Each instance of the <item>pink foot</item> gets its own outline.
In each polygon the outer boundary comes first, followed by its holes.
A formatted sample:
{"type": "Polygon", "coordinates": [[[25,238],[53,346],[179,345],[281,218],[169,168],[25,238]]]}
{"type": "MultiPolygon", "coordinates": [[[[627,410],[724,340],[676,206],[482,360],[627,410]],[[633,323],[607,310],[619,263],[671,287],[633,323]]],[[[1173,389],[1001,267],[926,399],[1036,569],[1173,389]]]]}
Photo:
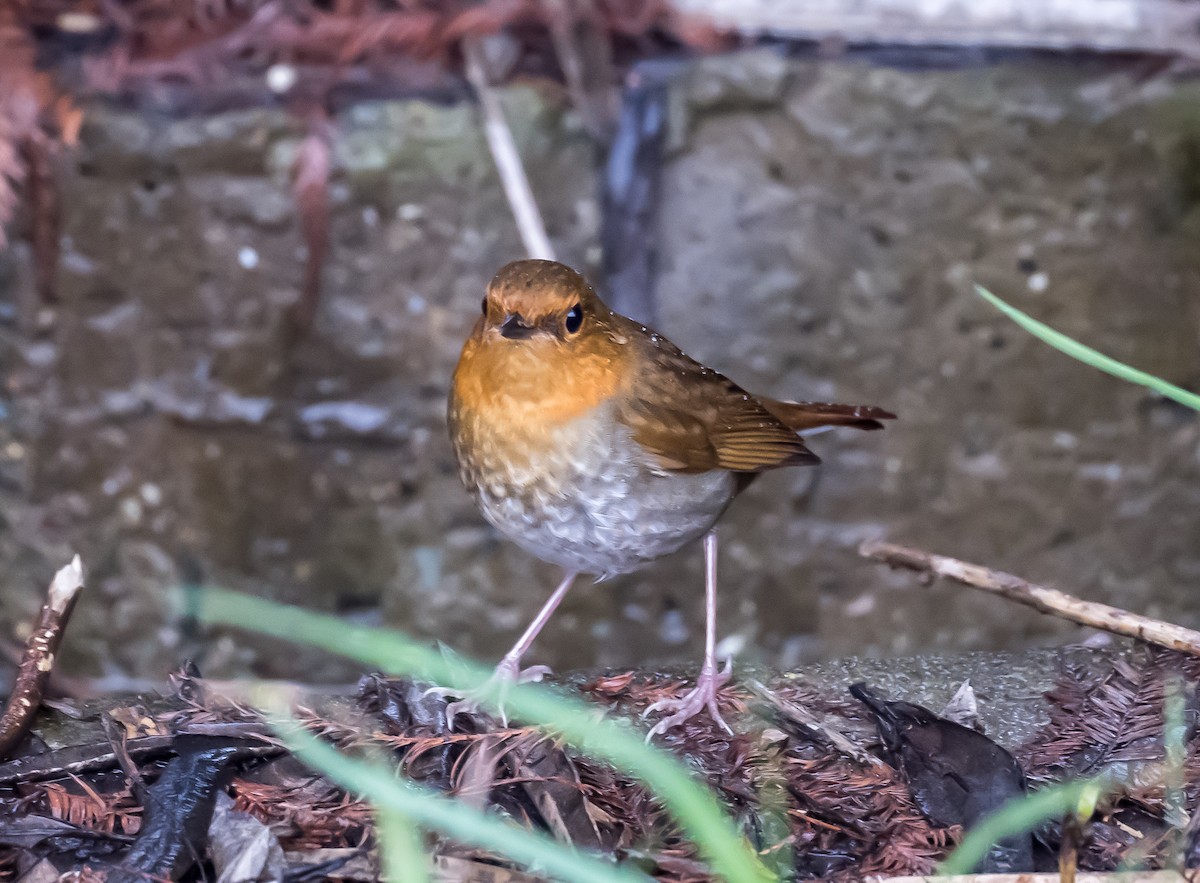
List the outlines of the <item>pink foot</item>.
{"type": "MultiPolygon", "coordinates": [[[[546,665],[535,665],[521,670],[518,659],[507,656],[500,662],[487,682],[488,686],[465,694],[460,700],[447,705],[446,710],[447,722],[452,725],[455,716],[459,713],[469,713],[477,711],[481,704],[480,697],[484,692],[489,692],[488,687],[500,685],[502,698],[506,686],[515,683],[539,682],[553,671],[546,665]]],[[[496,707],[496,712],[503,726],[508,727],[508,720],[501,700],[496,707]]],[[[433,688],[440,691],[444,688],[433,688]]]]}
{"type": "Polygon", "coordinates": [[[649,732],[646,737],[648,742],[655,736],[683,723],[706,709],[717,724],[727,733],[732,734],[732,730],[724,720],[720,713],[717,693],[719,689],[731,680],[732,660],[727,660],[724,669],[720,670],[706,664],[701,670],[696,687],[681,699],[664,699],[650,705],[642,714],[643,718],[657,711],[669,711],[673,713],[659,721],[649,732]]]}

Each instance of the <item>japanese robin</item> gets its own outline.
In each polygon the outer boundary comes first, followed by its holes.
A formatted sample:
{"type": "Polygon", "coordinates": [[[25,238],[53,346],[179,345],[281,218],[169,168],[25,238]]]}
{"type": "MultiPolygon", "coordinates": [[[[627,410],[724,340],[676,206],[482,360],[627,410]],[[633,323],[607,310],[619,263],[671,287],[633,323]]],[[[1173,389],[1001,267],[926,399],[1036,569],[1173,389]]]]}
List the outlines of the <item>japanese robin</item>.
{"type": "Polygon", "coordinates": [[[563,580],[495,671],[498,678],[536,680],[549,670],[543,666],[522,670],[519,663],[580,572],[603,578],[633,571],[703,536],[706,566],[706,651],[696,687],[683,698],[658,702],[647,711],[670,711],[650,732],[661,733],[706,709],[727,732],[717,706],[717,689],[729,680],[729,667],[719,669],[715,656],[717,521],[735,496],[763,470],[819,463],[800,436],[806,431],[833,425],[875,430],[894,415],[875,407],[779,401],[749,393],[715,370],[694,361],[663,336],[608,308],[579,273],[558,262],[520,259],[501,268],[488,287],[480,316],[463,348],[449,399],[449,428],[462,480],[489,522],[526,551],[565,570],[563,580]]]}

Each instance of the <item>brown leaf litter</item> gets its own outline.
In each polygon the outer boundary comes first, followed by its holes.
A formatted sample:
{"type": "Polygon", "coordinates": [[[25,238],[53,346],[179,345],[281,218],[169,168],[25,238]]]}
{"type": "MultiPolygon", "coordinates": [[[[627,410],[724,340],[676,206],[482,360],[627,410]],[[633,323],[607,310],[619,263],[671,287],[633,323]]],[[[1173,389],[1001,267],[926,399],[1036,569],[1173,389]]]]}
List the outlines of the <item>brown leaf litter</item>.
{"type": "Polygon", "coordinates": [[[1198,848],[1194,823],[1190,826],[1184,843],[1172,835],[1163,817],[1166,809],[1164,785],[1154,770],[1164,761],[1164,702],[1168,689],[1181,690],[1185,705],[1185,759],[1180,774],[1186,813],[1194,819],[1200,808],[1200,735],[1197,731],[1200,659],[1180,653],[1146,646],[1130,658],[1115,658],[1110,669],[1099,673],[1066,665],[1055,688],[1047,695],[1051,718],[1047,727],[1017,754],[1031,780],[1046,783],[1107,773],[1118,774],[1125,783],[1121,793],[1112,797],[1085,831],[1080,853],[1080,868],[1107,871],[1116,869],[1133,854],[1149,868],[1169,867],[1173,854],[1183,854],[1194,867],[1198,848]]]}
{"type": "MultiPolygon", "coordinates": [[[[738,687],[722,691],[722,710],[741,721],[741,732],[731,737],[702,715],[661,741],[711,787],[767,863],[789,879],[856,880],[868,875],[927,875],[963,835],[958,826],[941,827],[924,816],[903,773],[860,752],[879,752],[865,708],[847,697],[819,693],[797,678],[768,683],[768,693],[806,709],[853,744],[854,751],[835,751],[828,741],[789,725],[738,687]]],[[[444,720],[444,703],[410,682],[374,676],[363,680],[358,698],[347,707],[311,709],[301,715],[309,729],[349,751],[386,752],[408,776],[564,842],[630,862],[671,883],[712,879],[699,853],[655,797],[637,781],[529,726],[498,727],[486,714],[460,715],[452,732],[444,720]]],[[[1149,650],[1136,658],[1115,660],[1106,671],[1065,670],[1049,698],[1052,721],[1019,755],[1026,772],[1038,783],[1110,769],[1132,770],[1161,760],[1162,698],[1172,677],[1182,677],[1190,696],[1200,678],[1200,662],[1149,650]]],[[[262,821],[296,873],[305,868],[309,879],[376,879],[372,808],[273,747],[274,754],[243,753],[223,791],[233,797],[233,808],[262,821]]],[[[48,817],[115,840],[86,842],[48,835],[35,847],[0,846],[0,879],[12,879],[44,857],[72,855],[92,870],[108,867],[146,823],[137,789],[112,760],[107,767],[44,775],[0,791],[0,814],[48,817]]],[[[1078,855],[1080,870],[1113,868],[1133,854],[1159,867],[1188,846],[1165,824],[1162,788],[1135,785],[1109,803],[1083,832],[1078,855]]],[[[260,715],[245,706],[220,701],[196,679],[184,679],[171,707],[149,702],[116,709],[114,717],[134,733],[169,734],[187,728],[245,734],[263,730],[260,715]]],[[[628,672],[596,678],[581,686],[582,695],[611,714],[634,715],[686,685],[677,679],[628,672]]],[[[469,879],[532,879],[502,859],[431,834],[429,844],[439,863],[469,879]]],[[[1200,790],[1200,748],[1193,727],[1187,738],[1186,810],[1195,813],[1200,790]]],[[[147,783],[159,780],[163,761],[135,751],[130,755],[147,783]]],[[[1038,833],[1051,862],[1062,833],[1054,823],[1038,833]]],[[[182,880],[210,873],[202,856],[182,880]]]]}

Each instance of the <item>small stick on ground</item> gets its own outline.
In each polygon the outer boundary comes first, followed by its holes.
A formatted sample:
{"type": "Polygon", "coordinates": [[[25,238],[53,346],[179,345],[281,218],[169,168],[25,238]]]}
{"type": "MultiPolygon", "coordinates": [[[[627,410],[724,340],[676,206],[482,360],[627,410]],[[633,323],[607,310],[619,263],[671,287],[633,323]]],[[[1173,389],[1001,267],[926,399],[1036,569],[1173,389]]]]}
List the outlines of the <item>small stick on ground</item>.
{"type": "Polygon", "coordinates": [[[780,716],[810,735],[814,740],[828,745],[848,757],[868,766],[884,766],[883,761],[852,741],[843,734],[824,723],[814,714],[804,707],[785,698],[770,690],[759,681],[751,679],[744,683],[746,687],[752,693],[767,704],[780,716]]]}
{"type": "Polygon", "coordinates": [[[1099,603],[1086,601],[1060,591],[1031,583],[1016,576],[977,565],[911,548],[882,542],[869,541],[859,546],[860,555],[893,566],[949,578],[963,584],[989,592],[1031,607],[1037,610],[1075,623],[1140,640],[1195,656],[1200,656],[1200,632],[1099,603]]]}
{"type": "Polygon", "coordinates": [[[37,622],[28,640],[9,699],[0,717],[0,757],[6,756],[25,735],[41,702],[62,636],[79,593],[83,586],[83,571],[80,559],[77,554],[70,564],[60,569],[51,582],[37,622]]]}
{"type": "Polygon", "coordinates": [[[128,779],[134,795],[140,801],[144,803],[146,786],[139,769],[128,751],[128,732],[107,713],[100,716],[101,724],[112,750],[117,763],[128,779]]]}
{"type": "Polygon", "coordinates": [[[492,86],[485,70],[479,38],[467,37],[461,43],[467,77],[479,100],[484,119],[485,134],[526,251],[529,257],[554,261],[554,253],[513,137],[504,115],[500,100],[492,86]]]}

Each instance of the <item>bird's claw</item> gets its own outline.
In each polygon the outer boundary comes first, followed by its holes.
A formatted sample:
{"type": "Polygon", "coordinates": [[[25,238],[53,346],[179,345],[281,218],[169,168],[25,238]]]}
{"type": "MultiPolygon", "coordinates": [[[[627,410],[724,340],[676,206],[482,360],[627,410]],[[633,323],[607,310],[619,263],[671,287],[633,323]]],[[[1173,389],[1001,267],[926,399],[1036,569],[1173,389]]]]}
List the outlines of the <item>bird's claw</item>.
{"type": "Polygon", "coordinates": [[[492,678],[520,684],[542,681],[546,676],[552,674],[552,669],[545,665],[536,665],[521,669],[518,660],[505,658],[497,667],[492,678]]]}
{"type": "Polygon", "coordinates": [[[550,667],[543,665],[535,665],[521,670],[518,660],[505,657],[497,666],[492,675],[482,688],[464,693],[448,688],[435,687],[425,691],[427,695],[435,692],[442,696],[455,695],[462,696],[459,700],[448,704],[445,712],[448,725],[452,727],[455,716],[461,713],[469,714],[479,710],[483,695],[490,693],[493,686],[499,685],[501,697],[495,704],[497,716],[504,727],[508,727],[508,719],[503,707],[503,696],[508,685],[535,682],[539,682],[553,672],[550,667]]]}
{"type": "Polygon", "coordinates": [[[646,708],[641,715],[643,719],[658,711],[670,711],[675,712],[661,720],[647,733],[646,741],[650,742],[653,738],[685,722],[706,709],[720,728],[732,736],[733,732],[720,713],[718,694],[719,689],[731,680],[732,660],[726,660],[724,668],[719,670],[706,664],[702,669],[695,688],[683,697],[659,700],[646,708]]]}

